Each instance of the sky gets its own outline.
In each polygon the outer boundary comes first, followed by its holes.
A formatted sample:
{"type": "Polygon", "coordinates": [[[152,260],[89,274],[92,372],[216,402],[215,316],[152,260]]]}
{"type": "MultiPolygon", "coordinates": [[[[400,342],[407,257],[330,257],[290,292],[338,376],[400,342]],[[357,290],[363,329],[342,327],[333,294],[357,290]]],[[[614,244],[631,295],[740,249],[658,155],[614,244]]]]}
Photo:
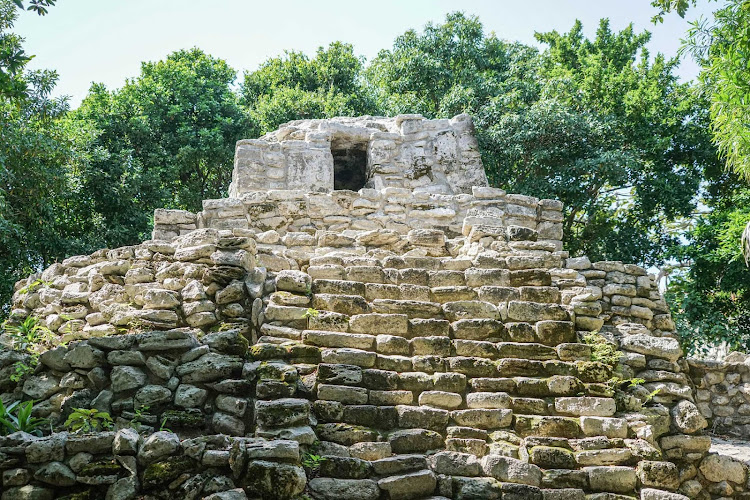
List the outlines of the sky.
{"type": "MultiPolygon", "coordinates": [[[[381,0],[374,2],[331,0],[286,0],[282,2],[246,0],[59,0],[45,17],[29,12],[22,13],[12,30],[27,39],[24,46],[27,53],[36,55],[29,66],[33,69],[56,69],[60,75],[55,95],[68,95],[73,108],[84,98],[92,82],[103,83],[110,88],[120,88],[127,79],[139,75],[141,61],[159,61],[175,50],[196,46],[214,56],[225,59],[239,73],[256,68],[265,60],[292,49],[312,55],[317,48],[338,40],[353,44],[356,53],[370,60],[382,49],[391,47],[394,39],[408,29],[420,29],[428,22],[441,23],[447,13],[459,10],[479,17],[487,33],[494,32],[500,38],[538,46],[533,33],[555,30],[567,33],[577,18],[583,22],[585,33],[592,38],[601,18],[609,18],[613,29],[622,29],[632,22],[637,31],[652,31],[652,39],[648,46],[651,53],[661,52],[671,57],[676,55],[690,21],[701,15],[710,16],[710,5],[704,2],[682,19],[675,14],[667,15],[663,24],[652,25],[650,19],[656,12],[648,0],[381,0]]],[[[684,60],[676,73],[685,81],[697,76],[698,69],[692,60],[684,60]]]]}

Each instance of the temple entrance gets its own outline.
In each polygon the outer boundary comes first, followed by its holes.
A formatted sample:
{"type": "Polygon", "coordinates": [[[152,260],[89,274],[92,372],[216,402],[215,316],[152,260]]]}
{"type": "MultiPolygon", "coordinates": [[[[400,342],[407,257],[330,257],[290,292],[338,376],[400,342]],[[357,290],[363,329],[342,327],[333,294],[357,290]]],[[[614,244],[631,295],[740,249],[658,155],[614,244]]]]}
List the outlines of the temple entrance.
{"type": "Polygon", "coordinates": [[[367,142],[353,142],[347,138],[333,138],[331,145],[331,151],[333,156],[334,176],[334,190],[348,190],[357,191],[365,186],[367,179],[367,142]]]}

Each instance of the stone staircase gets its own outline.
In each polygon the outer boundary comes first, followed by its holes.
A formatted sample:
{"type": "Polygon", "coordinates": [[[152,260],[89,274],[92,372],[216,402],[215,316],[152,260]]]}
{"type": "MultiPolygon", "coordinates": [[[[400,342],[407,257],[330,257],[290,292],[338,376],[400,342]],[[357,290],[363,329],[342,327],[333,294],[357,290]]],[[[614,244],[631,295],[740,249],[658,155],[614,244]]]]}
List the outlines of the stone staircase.
{"type": "MultiPolygon", "coordinates": [[[[653,438],[654,427],[643,413],[617,414],[611,367],[591,360],[591,346],[581,341],[603,310],[596,294],[586,288],[586,278],[603,281],[610,272],[625,283],[603,286],[611,294],[649,293],[651,284],[640,267],[609,263],[582,272],[562,268],[563,255],[548,246],[534,244],[530,230],[524,250],[484,259],[389,256],[382,258],[330,254],[311,258],[306,272],[281,270],[275,274],[275,291],[269,295],[253,353],[261,366],[272,366],[275,373],[295,367],[297,383],[313,400],[291,398],[292,388],[272,394],[281,398],[272,403],[258,399],[255,409],[259,436],[302,439],[323,459],[308,487],[316,498],[426,498],[436,493],[449,498],[489,498],[612,499],[635,492],[637,485],[675,490],[679,485],[677,466],[665,461],[653,438]],[[319,349],[319,364],[313,364],[306,346],[319,349]],[[291,415],[282,422],[266,414],[291,415]],[[274,420],[276,428],[270,431],[267,420],[274,420]]],[[[668,370],[680,379],[680,366],[666,359],[628,352],[625,369],[660,368],[648,383],[663,379],[668,370]]],[[[625,323],[622,327],[634,335],[650,334],[638,323],[625,323]]],[[[677,494],[654,490],[647,498],[679,498],[677,494]]],[[[671,450],[676,457],[684,450],[678,442],[671,450]]],[[[634,348],[654,355],[653,345],[634,348]]],[[[674,399],[667,391],[658,396],[663,402],[674,399]]],[[[616,312],[631,313],[622,304],[616,312]]]]}

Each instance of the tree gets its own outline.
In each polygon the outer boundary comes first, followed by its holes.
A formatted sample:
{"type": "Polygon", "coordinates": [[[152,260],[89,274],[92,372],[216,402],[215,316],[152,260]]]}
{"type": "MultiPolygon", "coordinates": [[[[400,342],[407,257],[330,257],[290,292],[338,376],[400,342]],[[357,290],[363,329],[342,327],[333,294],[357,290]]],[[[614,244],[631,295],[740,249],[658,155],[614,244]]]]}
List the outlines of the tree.
{"type": "Polygon", "coordinates": [[[231,88],[236,73],[226,62],[195,49],[176,51],[162,61],[142,63],[141,75],[127,82],[122,89],[110,91],[100,84],[93,85],[88,95],[73,116],[82,123],[91,123],[99,132],[95,144],[98,149],[89,166],[81,175],[92,211],[100,215],[106,222],[107,229],[104,238],[107,245],[130,244],[146,237],[150,227],[150,215],[157,207],[178,208],[199,211],[203,200],[225,196],[231,177],[235,141],[249,135],[249,122],[231,88]]]}
{"type": "MultiPolygon", "coordinates": [[[[745,0],[727,0],[723,7],[714,12],[712,21],[701,19],[692,23],[683,46],[703,68],[698,78],[703,90],[710,100],[711,126],[714,140],[727,166],[746,179],[750,179],[750,72],[750,3],[745,0]]],[[[655,22],[662,20],[665,13],[674,11],[683,17],[690,6],[696,5],[696,0],[655,0],[651,3],[661,11],[653,18],[655,22]]]]}
{"type": "Polygon", "coordinates": [[[0,0],[0,98],[19,98],[24,96],[26,91],[26,83],[22,76],[23,70],[32,57],[26,54],[22,46],[23,38],[7,31],[12,28],[18,14],[14,5],[10,0],[0,0]]]}
{"type": "Polygon", "coordinates": [[[735,187],[718,199],[711,201],[710,211],[697,219],[695,226],[686,236],[687,241],[675,250],[674,256],[685,266],[670,279],[667,295],[677,327],[683,343],[690,352],[701,352],[709,346],[725,342],[730,348],[746,351],[750,348],[750,271],[745,264],[739,243],[740,236],[750,215],[750,190],[746,187],[735,187]]]}
{"type": "Polygon", "coordinates": [[[88,248],[85,242],[87,235],[96,230],[95,224],[89,224],[85,213],[81,211],[76,197],[79,188],[75,175],[83,151],[88,150],[88,136],[84,131],[70,129],[64,118],[68,107],[65,99],[53,99],[49,97],[57,78],[55,72],[42,71],[25,74],[24,80],[29,90],[28,95],[20,99],[0,98],[0,247],[4,248],[0,255],[0,315],[8,312],[5,307],[16,281],[49,265],[56,260],[88,248]]]}
{"type": "Polygon", "coordinates": [[[533,66],[536,50],[522,45],[502,41],[493,34],[485,35],[482,24],[477,17],[456,12],[447,15],[445,24],[427,24],[421,34],[411,29],[396,39],[392,49],[381,51],[366,71],[368,80],[375,90],[379,106],[389,114],[408,113],[420,113],[430,118],[443,117],[461,112],[475,112],[495,99],[506,101],[514,91],[522,100],[530,90],[523,80],[530,75],[529,66],[533,66]]]}
{"type": "Polygon", "coordinates": [[[613,259],[650,264],[658,263],[674,239],[667,230],[669,222],[692,214],[704,169],[714,161],[715,153],[704,131],[706,120],[703,102],[693,94],[689,85],[679,84],[673,72],[678,60],[666,60],[660,53],[651,62],[646,46],[650,36],[647,32],[635,34],[631,26],[618,33],[610,31],[608,20],[602,20],[593,41],[585,39],[580,21],[566,35],[555,32],[537,34],[537,38],[549,46],[542,56],[540,100],[533,105],[510,115],[490,127],[499,149],[490,159],[489,170],[496,170],[509,189],[562,200],[566,204],[564,225],[567,247],[572,253],[584,253],[595,259],[613,259]]]}
{"type": "Polygon", "coordinates": [[[242,102],[248,111],[255,127],[255,136],[274,130],[281,124],[295,119],[326,118],[337,116],[350,116],[374,113],[376,109],[372,100],[362,85],[361,74],[363,59],[354,55],[352,45],[340,42],[333,42],[325,49],[321,46],[312,60],[300,52],[289,51],[280,57],[268,59],[255,71],[245,73],[241,91],[242,102]]]}
{"type": "Polygon", "coordinates": [[[0,0],[0,249],[0,318],[8,313],[8,302],[16,281],[63,257],[84,247],[85,232],[96,229],[83,223],[76,196],[77,192],[75,173],[88,147],[88,136],[85,129],[71,129],[64,118],[69,106],[64,98],[51,99],[50,95],[57,81],[57,74],[52,71],[23,72],[29,57],[24,55],[22,38],[9,32],[17,16],[16,8],[11,1],[0,0]]]}

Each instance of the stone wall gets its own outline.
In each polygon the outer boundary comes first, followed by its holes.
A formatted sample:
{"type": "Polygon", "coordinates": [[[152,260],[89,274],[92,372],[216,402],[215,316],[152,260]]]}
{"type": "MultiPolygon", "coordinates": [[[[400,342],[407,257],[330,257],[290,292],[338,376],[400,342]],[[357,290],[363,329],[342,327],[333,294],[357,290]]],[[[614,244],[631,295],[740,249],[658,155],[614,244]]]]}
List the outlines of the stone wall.
{"type": "Polygon", "coordinates": [[[259,139],[242,140],[237,143],[233,176],[229,192],[231,197],[238,198],[249,192],[279,189],[303,190],[313,192],[328,192],[334,189],[337,172],[334,157],[337,151],[361,149],[366,163],[361,166],[363,183],[352,189],[367,187],[380,190],[386,187],[417,188],[427,191],[446,194],[471,192],[472,186],[482,186],[487,184],[471,119],[468,115],[459,115],[452,119],[426,120],[420,115],[400,115],[393,118],[376,117],[336,118],[325,120],[299,120],[282,125],[279,129],[259,139]]]}
{"type": "MultiPolygon", "coordinates": [[[[386,229],[403,236],[413,229],[436,229],[445,232],[448,239],[466,235],[473,224],[501,227],[514,225],[536,230],[540,240],[548,240],[562,251],[562,204],[554,200],[542,200],[533,197],[507,194],[502,190],[488,187],[473,187],[472,194],[446,195],[415,191],[403,188],[369,189],[323,193],[277,190],[246,193],[242,197],[203,201],[203,211],[197,214],[179,210],[155,210],[153,238],[157,240],[169,240],[199,228],[249,230],[251,235],[275,230],[281,236],[291,233],[307,233],[314,238],[318,232],[336,233],[352,240],[346,247],[355,247],[354,238],[363,232],[386,229]]],[[[290,234],[291,244],[279,242],[287,247],[304,246],[308,251],[316,246],[318,240],[307,239],[303,245],[295,242],[290,234]]],[[[330,247],[324,235],[321,247],[330,247]]],[[[257,241],[262,244],[263,236],[257,241]]]]}
{"type": "Polygon", "coordinates": [[[750,366],[743,361],[741,353],[731,353],[728,361],[690,360],[690,375],[696,389],[696,397],[698,406],[702,414],[709,422],[711,429],[714,433],[747,439],[750,438],[750,366]]]}

